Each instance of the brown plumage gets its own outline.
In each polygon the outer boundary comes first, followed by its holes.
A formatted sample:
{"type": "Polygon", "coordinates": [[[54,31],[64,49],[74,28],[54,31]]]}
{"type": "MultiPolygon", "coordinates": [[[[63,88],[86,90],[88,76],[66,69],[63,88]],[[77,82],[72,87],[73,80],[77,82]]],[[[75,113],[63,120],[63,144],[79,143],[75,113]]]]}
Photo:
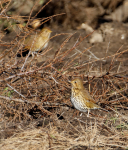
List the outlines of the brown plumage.
{"type": "Polygon", "coordinates": [[[82,80],[78,78],[77,78],[71,81],[72,88],[71,91],[71,101],[75,108],[80,111],[85,112],[88,110],[88,115],[89,117],[89,113],[90,109],[97,109],[101,107],[99,106],[98,106],[91,96],[88,91],[84,88],[82,80]]]}
{"type": "Polygon", "coordinates": [[[23,43],[24,44],[24,48],[27,49],[32,50],[30,51],[35,52],[43,49],[47,47],[51,32],[53,32],[48,28],[47,27],[43,28],[38,34],[28,36],[23,43]]]}

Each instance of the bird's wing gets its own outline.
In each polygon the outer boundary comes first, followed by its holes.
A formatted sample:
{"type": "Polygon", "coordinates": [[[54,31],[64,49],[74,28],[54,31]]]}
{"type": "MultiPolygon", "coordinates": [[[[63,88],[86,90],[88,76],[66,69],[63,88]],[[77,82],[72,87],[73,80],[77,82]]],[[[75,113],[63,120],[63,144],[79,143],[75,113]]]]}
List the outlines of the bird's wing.
{"type": "Polygon", "coordinates": [[[84,89],[82,92],[82,93],[86,100],[87,100],[93,103],[96,103],[92,97],[87,90],[84,89]]]}
{"type": "Polygon", "coordinates": [[[83,98],[84,96],[84,101],[87,107],[91,109],[92,108],[99,108],[101,107],[96,104],[96,103],[87,90],[84,89],[82,92],[83,98]]]}
{"type": "Polygon", "coordinates": [[[24,48],[27,49],[34,49],[36,43],[37,43],[36,39],[37,40],[35,36],[36,35],[31,35],[31,36],[26,38],[23,44],[24,44],[24,48]]]}
{"type": "Polygon", "coordinates": [[[101,107],[96,104],[90,101],[86,101],[85,103],[87,107],[91,109],[99,108],[101,107]]]}

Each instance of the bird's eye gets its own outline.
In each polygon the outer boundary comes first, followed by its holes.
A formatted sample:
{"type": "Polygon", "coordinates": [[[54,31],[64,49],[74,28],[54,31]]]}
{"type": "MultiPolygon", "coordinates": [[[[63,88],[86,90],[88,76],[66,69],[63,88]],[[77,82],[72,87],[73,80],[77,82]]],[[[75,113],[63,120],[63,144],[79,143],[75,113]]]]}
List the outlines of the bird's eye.
{"type": "Polygon", "coordinates": [[[78,82],[74,81],[75,84],[78,82]]]}

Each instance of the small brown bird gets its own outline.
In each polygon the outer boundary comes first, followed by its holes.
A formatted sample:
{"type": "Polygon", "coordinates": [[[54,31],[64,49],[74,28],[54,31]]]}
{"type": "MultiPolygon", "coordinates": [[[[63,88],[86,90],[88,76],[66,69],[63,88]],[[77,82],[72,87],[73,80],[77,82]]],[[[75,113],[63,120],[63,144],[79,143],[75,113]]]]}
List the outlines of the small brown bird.
{"type": "Polygon", "coordinates": [[[88,114],[87,117],[89,117],[90,108],[91,109],[97,109],[101,107],[99,106],[98,106],[91,96],[88,91],[84,88],[82,80],[78,78],[77,78],[71,81],[72,88],[71,91],[71,101],[75,108],[80,111],[85,112],[88,110],[88,114]]]}
{"type": "Polygon", "coordinates": [[[48,28],[46,27],[42,29],[39,33],[35,35],[31,35],[25,39],[26,40],[22,43],[26,46],[23,48],[31,50],[31,52],[35,52],[46,48],[48,44],[51,32],[53,32],[48,28]]]}
{"type": "Polygon", "coordinates": [[[37,29],[40,25],[41,27],[41,21],[39,19],[35,19],[31,22],[30,26],[31,24],[32,28],[37,29]]]}

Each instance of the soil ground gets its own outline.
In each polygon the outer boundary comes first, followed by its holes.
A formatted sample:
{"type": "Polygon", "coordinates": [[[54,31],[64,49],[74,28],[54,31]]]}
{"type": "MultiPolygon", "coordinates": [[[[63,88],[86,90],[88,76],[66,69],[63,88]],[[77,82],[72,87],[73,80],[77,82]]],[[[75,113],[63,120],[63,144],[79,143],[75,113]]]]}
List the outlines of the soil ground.
{"type": "MultiPolygon", "coordinates": [[[[91,35],[87,36],[89,33],[84,29],[77,29],[77,22],[74,26],[74,20],[70,20],[62,21],[62,26],[48,23],[47,25],[53,31],[47,49],[49,51],[44,54],[44,50],[33,58],[29,56],[28,61],[25,66],[25,72],[29,72],[29,75],[25,74],[21,75],[20,69],[23,65],[27,56],[23,57],[19,57],[17,48],[15,46],[8,55],[7,53],[10,49],[4,46],[0,48],[0,53],[5,54],[3,58],[1,58],[1,78],[0,95],[2,96],[0,102],[1,111],[0,120],[1,118],[0,127],[0,150],[11,149],[60,149],[80,150],[103,149],[114,149],[119,150],[128,148],[128,110],[127,91],[128,63],[128,47],[127,43],[128,35],[128,23],[113,21],[100,24],[96,21],[95,30],[91,35]],[[94,99],[103,109],[91,110],[90,117],[87,117],[87,113],[78,112],[72,105],[70,101],[71,89],[71,84],[67,81],[76,77],[80,77],[83,79],[85,88],[88,90],[94,99]],[[102,42],[90,43],[90,40],[95,32],[99,32],[103,38],[102,42]],[[20,75],[20,79],[17,81],[14,80],[20,75]],[[65,40],[70,36],[71,36],[66,43],[65,40]],[[5,99],[10,96],[11,100],[5,99]],[[66,25],[69,24],[69,25],[66,31],[66,25]],[[13,78],[8,80],[8,76],[13,78]],[[55,37],[56,34],[62,34],[55,37]],[[16,75],[15,78],[11,76],[16,75]],[[16,92],[15,90],[19,91],[20,93],[16,92]],[[23,94],[26,98],[22,97],[23,94]],[[30,73],[33,70],[35,72],[30,73]],[[13,90],[12,87],[16,87],[13,90]],[[51,67],[46,67],[48,65],[51,67]]],[[[3,37],[1,44],[5,41],[10,44],[13,39],[16,39],[16,33],[13,31],[3,37]]],[[[83,13],[78,16],[82,18],[83,13]]]]}

